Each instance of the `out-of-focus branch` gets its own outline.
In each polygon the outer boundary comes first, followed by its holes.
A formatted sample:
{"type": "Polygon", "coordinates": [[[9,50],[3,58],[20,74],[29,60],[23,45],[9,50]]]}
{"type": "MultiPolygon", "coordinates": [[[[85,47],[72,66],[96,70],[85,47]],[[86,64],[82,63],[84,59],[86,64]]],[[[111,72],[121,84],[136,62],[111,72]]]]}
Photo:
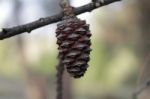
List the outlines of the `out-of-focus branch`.
{"type": "MultiPolygon", "coordinates": [[[[138,95],[139,97],[140,95],[141,94],[146,90],[150,88],[150,79],[146,78],[146,81],[145,78],[146,76],[144,75],[147,75],[145,70],[149,68],[146,67],[149,67],[150,57],[150,53],[148,53],[148,54],[144,60],[144,62],[142,66],[140,66],[144,68],[141,69],[141,74],[139,78],[140,78],[140,86],[137,91],[133,94],[133,99],[138,99],[138,95]],[[142,83],[141,84],[141,82],[142,82],[142,83]],[[144,83],[143,84],[143,82],[144,82],[144,83]]],[[[142,97],[142,99],[143,99],[143,98],[142,97]]]]}
{"type": "MultiPolygon", "coordinates": [[[[2,40],[16,35],[26,32],[30,33],[33,30],[44,26],[50,24],[57,22],[62,20],[63,15],[62,11],[61,13],[57,14],[56,15],[44,18],[40,18],[40,19],[30,23],[26,24],[13,27],[9,28],[3,28],[0,32],[0,40],[2,40]]],[[[90,12],[95,9],[106,5],[110,4],[114,2],[120,1],[122,0],[104,0],[102,3],[101,1],[99,6],[97,6],[93,3],[91,3],[84,5],[80,7],[75,8],[73,9],[75,14],[78,15],[86,12],[90,12]]]]}
{"type": "Polygon", "coordinates": [[[138,90],[133,94],[133,99],[138,99],[138,96],[144,91],[148,88],[150,87],[150,80],[146,82],[145,85],[138,90]]]}

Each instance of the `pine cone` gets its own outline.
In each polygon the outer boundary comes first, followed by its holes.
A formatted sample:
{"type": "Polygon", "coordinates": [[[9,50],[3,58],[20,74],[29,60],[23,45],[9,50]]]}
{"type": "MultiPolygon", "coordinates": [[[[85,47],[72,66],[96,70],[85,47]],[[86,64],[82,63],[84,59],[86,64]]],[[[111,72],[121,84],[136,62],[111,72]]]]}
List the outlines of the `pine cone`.
{"type": "Polygon", "coordinates": [[[90,41],[91,34],[89,30],[89,27],[84,20],[81,20],[77,18],[71,18],[63,21],[57,25],[56,35],[57,39],[57,44],[60,46],[58,47],[59,53],[58,58],[59,58],[67,69],[68,73],[70,73],[74,78],[78,78],[82,76],[83,76],[87,69],[88,65],[88,61],[90,60],[89,56],[91,49],[90,50],[91,40],[90,41]]]}

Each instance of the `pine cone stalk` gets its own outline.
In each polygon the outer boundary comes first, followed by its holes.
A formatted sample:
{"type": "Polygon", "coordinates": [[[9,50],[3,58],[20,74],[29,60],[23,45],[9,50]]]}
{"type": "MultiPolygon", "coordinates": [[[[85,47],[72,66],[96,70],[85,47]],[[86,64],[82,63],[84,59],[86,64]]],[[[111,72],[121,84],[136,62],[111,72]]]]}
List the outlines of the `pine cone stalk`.
{"type": "Polygon", "coordinates": [[[88,66],[88,62],[90,59],[89,57],[91,49],[90,50],[91,40],[90,41],[91,34],[89,28],[89,27],[88,23],[87,25],[85,20],[81,20],[76,17],[73,12],[73,8],[66,2],[62,2],[61,5],[62,9],[63,7],[64,17],[62,22],[61,22],[57,25],[56,34],[59,53],[58,56],[59,59],[67,70],[69,74],[75,78],[79,78],[84,75],[84,74],[86,71],[88,66]]]}

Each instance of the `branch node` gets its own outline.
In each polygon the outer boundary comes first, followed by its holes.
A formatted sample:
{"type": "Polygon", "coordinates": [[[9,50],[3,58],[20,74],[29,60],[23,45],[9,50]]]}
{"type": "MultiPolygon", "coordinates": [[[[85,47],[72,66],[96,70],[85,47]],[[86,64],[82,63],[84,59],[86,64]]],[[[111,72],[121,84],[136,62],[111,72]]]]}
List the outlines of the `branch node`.
{"type": "Polygon", "coordinates": [[[150,86],[150,81],[147,81],[146,84],[148,86],[150,86]]]}
{"type": "Polygon", "coordinates": [[[3,34],[7,35],[5,34],[9,31],[5,28],[2,28],[2,34],[3,34]]]}
{"type": "Polygon", "coordinates": [[[104,0],[100,1],[102,0],[92,0],[94,5],[96,8],[99,7],[104,4],[104,0]]]}
{"type": "Polygon", "coordinates": [[[44,22],[44,18],[40,18],[39,21],[44,22]]]}
{"type": "Polygon", "coordinates": [[[29,33],[30,34],[32,30],[31,29],[27,29],[27,33],[29,33]]]}

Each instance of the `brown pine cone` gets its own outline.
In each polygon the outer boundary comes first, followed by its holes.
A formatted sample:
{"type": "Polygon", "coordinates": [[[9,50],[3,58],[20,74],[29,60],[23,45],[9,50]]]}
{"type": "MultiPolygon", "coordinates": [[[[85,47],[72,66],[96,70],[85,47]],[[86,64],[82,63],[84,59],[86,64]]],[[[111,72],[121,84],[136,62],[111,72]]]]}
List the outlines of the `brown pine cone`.
{"type": "Polygon", "coordinates": [[[57,39],[57,44],[60,46],[58,47],[59,53],[58,58],[59,58],[67,69],[68,73],[70,73],[74,78],[78,78],[84,75],[84,74],[87,69],[88,65],[88,61],[90,60],[89,56],[91,49],[90,50],[91,40],[90,41],[91,34],[89,30],[89,27],[84,20],[81,20],[75,17],[76,18],[73,18],[67,19],[63,21],[57,25],[56,35],[57,39]]]}

